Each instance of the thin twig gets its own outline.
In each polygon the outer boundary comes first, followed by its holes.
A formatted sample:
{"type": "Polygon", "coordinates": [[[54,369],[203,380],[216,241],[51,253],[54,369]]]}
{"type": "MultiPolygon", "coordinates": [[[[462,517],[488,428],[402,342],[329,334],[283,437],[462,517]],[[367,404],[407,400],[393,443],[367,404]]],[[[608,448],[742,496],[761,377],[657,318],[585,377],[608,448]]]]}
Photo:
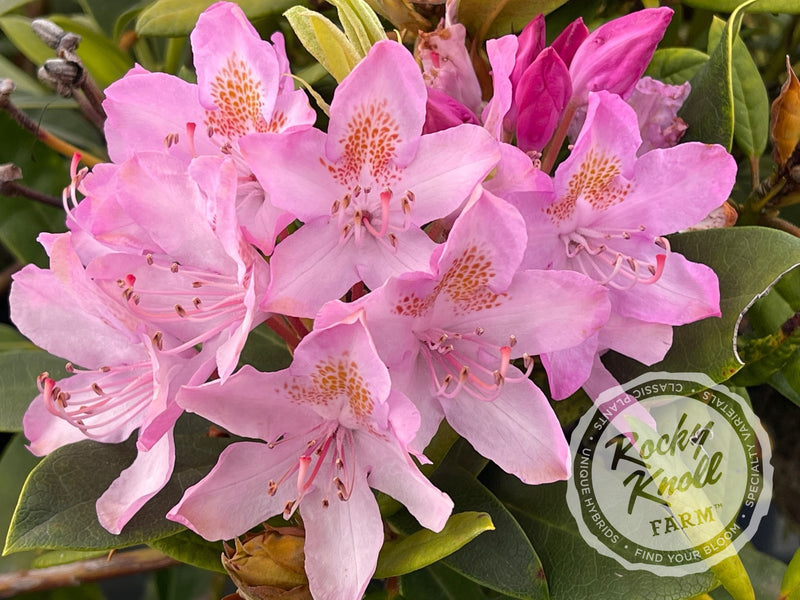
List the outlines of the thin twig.
{"type": "Polygon", "coordinates": [[[179,564],[176,560],[152,548],[144,548],[136,550],[116,553],[108,558],[96,558],[68,564],[38,569],[32,569],[0,575],[0,598],[9,598],[22,593],[47,590],[68,586],[74,586],[116,577],[160,569],[179,564]]]}

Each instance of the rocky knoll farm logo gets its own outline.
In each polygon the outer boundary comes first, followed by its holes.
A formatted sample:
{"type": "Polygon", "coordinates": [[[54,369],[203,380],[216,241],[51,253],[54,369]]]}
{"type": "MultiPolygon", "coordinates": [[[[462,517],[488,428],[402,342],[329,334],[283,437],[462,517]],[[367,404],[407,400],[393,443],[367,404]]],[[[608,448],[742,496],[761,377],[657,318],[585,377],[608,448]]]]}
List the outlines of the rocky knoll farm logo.
{"type": "Polygon", "coordinates": [[[681,575],[703,571],[739,549],[753,534],[770,503],[772,474],[768,437],[744,399],[700,374],[651,373],[601,395],[596,407],[584,416],[572,436],[573,476],[568,487],[568,504],[585,539],[600,552],[614,558],[628,569],[646,569],[661,575],[681,575]]]}

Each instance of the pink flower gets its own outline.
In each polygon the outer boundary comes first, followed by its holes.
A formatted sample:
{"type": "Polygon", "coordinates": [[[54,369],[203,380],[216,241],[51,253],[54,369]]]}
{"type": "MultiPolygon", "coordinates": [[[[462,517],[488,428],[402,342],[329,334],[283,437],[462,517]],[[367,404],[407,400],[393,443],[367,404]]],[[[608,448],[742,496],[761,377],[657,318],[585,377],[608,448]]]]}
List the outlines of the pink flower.
{"type": "Polygon", "coordinates": [[[51,256],[51,267],[46,271],[30,265],[15,274],[11,292],[11,315],[17,327],[36,344],[52,353],[81,365],[83,369],[68,365],[71,376],[55,382],[46,373],[39,377],[40,395],[33,400],[22,422],[33,453],[40,456],[72,442],[88,439],[109,443],[123,442],[135,429],[140,428],[137,458],[97,501],[97,512],[101,525],[116,534],[149,498],[155,495],[169,480],[174,462],[172,427],[181,411],[173,400],[180,385],[202,383],[214,369],[214,359],[192,348],[175,352],[167,351],[180,343],[169,335],[162,335],[156,348],[139,320],[120,303],[108,297],[85,271],[71,245],[71,233],[39,237],[51,256]]]}
{"type": "Polygon", "coordinates": [[[229,155],[235,160],[241,177],[238,190],[237,209],[249,240],[268,254],[272,251],[275,236],[293,220],[294,216],[272,206],[239,154],[238,139],[251,132],[287,132],[310,127],[317,118],[302,90],[294,90],[282,34],[274,33],[271,44],[262,40],[236,4],[219,1],[203,12],[191,37],[198,81],[196,85],[165,73],[151,73],[138,66],[107,89],[104,107],[108,115],[106,126],[109,154],[114,162],[120,163],[143,151],[165,152],[187,162],[197,155],[229,155]]]}
{"type": "Polygon", "coordinates": [[[688,126],[677,114],[690,92],[690,86],[689,82],[679,85],[669,85],[648,77],[643,77],[637,84],[628,100],[628,104],[633,108],[637,115],[640,131],[643,141],[636,154],[641,155],[655,148],[668,148],[676,145],[688,126]]]}
{"type": "Polygon", "coordinates": [[[293,212],[305,224],[277,246],[270,265],[272,276],[266,309],[296,316],[311,317],[325,302],[340,297],[358,280],[374,290],[389,277],[410,270],[424,270],[435,245],[420,227],[457,209],[498,160],[497,144],[479,126],[463,125],[433,134],[420,135],[425,117],[426,90],[419,70],[411,55],[396,42],[383,41],[374,45],[367,56],[338,87],[331,106],[331,118],[327,134],[312,128],[289,135],[253,134],[242,139],[240,144],[245,156],[275,205],[293,212]]]}
{"type": "MultiPolygon", "coordinates": [[[[527,241],[523,219],[513,207],[486,192],[458,217],[446,243],[432,257],[432,274],[417,271],[393,279],[355,304],[364,310],[379,351],[401,389],[414,401],[423,418],[416,442],[421,448],[429,442],[443,417],[483,455],[527,483],[544,483],[569,476],[569,452],[559,425],[543,393],[529,380],[531,356],[583,344],[606,320],[610,309],[604,289],[586,277],[575,273],[518,270],[527,241]],[[524,357],[525,374],[510,362],[524,357]]],[[[318,314],[317,323],[328,323],[353,310],[353,305],[330,303],[318,314]]]]}
{"type": "Polygon", "coordinates": [[[207,477],[187,491],[180,503],[168,515],[210,540],[233,538],[278,513],[288,518],[299,509],[306,530],[305,565],[312,595],[319,599],[341,600],[360,599],[372,575],[383,540],[383,525],[371,487],[400,500],[424,526],[439,532],[451,513],[453,503],[418,471],[407,451],[419,423],[419,416],[408,398],[393,390],[388,371],[378,355],[360,314],[343,322],[311,332],[296,348],[293,365],[280,372],[260,373],[247,366],[223,384],[215,382],[182,391],[180,402],[187,410],[199,413],[236,434],[266,441],[235,443],[228,447],[207,477]]]}
{"type": "MultiPolygon", "coordinates": [[[[671,252],[665,235],[693,225],[727,200],[735,178],[736,164],[724,148],[694,142],[635,156],[641,142],[636,114],[620,97],[604,92],[590,94],[585,124],[568,159],[560,165],[553,180],[539,171],[537,189],[510,193],[505,196],[519,208],[527,223],[529,242],[523,265],[529,267],[583,272],[608,289],[613,311],[608,323],[598,332],[599,350],[610,348],[649,365],[661,359],[671,345],[671,327],[719,314],[719,294],[716,274],[705,265],[689,262],[683,256],[671,252]]],[[[596,352],[594,346],[585,345],[566,351],[548,354],[544,359],[554,397],[562,398],[574,391],[589,376],[596,352]]]]}

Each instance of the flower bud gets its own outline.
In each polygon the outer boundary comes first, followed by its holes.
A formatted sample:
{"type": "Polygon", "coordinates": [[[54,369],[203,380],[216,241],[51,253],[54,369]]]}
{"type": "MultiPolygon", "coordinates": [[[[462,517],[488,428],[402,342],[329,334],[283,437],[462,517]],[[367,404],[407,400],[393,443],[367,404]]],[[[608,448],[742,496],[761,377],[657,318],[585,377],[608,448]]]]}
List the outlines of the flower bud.
{"type": "Polygon", "coordinates": [[[222,563],[231,578],[237,586],[239,595],[247,599],[258,600],[272,599],[289,600],[311,600],[307,578],[304,568],[304,531],[294,528],[275,528],[267,527],[263,533],[248,537],[245,541],[235,540],[235,549],[226,545],[222,563]]]}
{"type": "Polygon", "coordinates": [[[572,22],[556,37],[551,46],[559,55],[567,67],[569,67],[579,47],[586,39],[590,35],[588,30],[581,17],[572,22]]]}
{"type": "Polygon", "coordinates": [[[800,82],[791,67],[788,55],[786,59],[787,73],[787,80],[783,85],[780,93],[771,106],[770,134],[773,144],[773,156],[779,167],[784,167],[800,141],[800,82]]]}
{"type": "Polygon", "coordinates": [[[426,115],[422,133],[431,133],[460,125],[464,123],[480,124],[475,114],[462,104],[442,91],[428,87],[427,92],[426,115]]]}
{"type": "Polygon", "coordinates": [[[48,59],[39,70],[37,74],[41,81],[54,87],[59,95],[66,97],[71,97],[75,87],[79,85],[84,73],[82,67],[75,62],[59,58],[48,59]]]}
{"type": "Polygon", "coordinates": [[[627,98],[649,63],[657,45],[663,36],[673,13],[672,9],[664,7],[639,11],[617,18],[604,24],[590,34],[576,51],[569,69],[571,75],[575,102],[581,104],[586,102],[590,91],[605,90],[627,98]]]}
{"type": "Polygon", "coordinates": [[[31,22],[31,27],[35,34],[52,49],[57,49],[62,39],[65,35],[65,31],[60,27],[51,21],[46,19],[36,19],[31,22]]]}

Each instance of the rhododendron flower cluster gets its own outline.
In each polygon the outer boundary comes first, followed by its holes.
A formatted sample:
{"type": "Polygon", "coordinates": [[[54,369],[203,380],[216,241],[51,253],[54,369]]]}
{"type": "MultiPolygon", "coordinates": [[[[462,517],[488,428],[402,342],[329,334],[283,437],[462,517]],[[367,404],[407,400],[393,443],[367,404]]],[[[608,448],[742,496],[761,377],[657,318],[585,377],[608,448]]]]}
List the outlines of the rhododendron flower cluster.
{"type": "Polygon", "coordinates": [[[373,573],[384,536],[373,488],[403,503],[425,528],[442,530],[454,504],[422,474],[426,448],[444,419],[481,454],[529,485],[556,481],[570,476],[569,448],[546,395],[530,377],[539,362],[546,370],[551,397],[561,399],[584,387],[593,398],[613,380],[599,358],[609,348],[650,365],[671,348],[672,327],[719,314],[719,289],[715,272],[672,251],[666,235],[694,225],[727,200],[736,166],[724,148],[698,143],[676,144],[685,126],[674,114],[685,94],[640,78],[671,17],[669,8],[645,10],[590,31],[577,21],[545,49],[543,17],[535,20],[520,34],[488,42],[494,94],[483,100],[452,5],[440,31],[424,36],[417,56],[395,40],[379,40],[335,90],[326,130],[314,126],[315,114],[304,91],[295,90],[281,34],[263,42],[235,4],[219,2],[203,13],[191,38],[198,84],[136,67],[106,91],[106,133],[112,162],[74,173],[65,194],[68,232],[39,238],[51,257],[49,270],[30,265],[14,276],[11,315],[21,331],[40,346],[70,362],[70,376],[57,381],[44,373],[24,423],[31,450],[39,456],[82,438],[116,444],[138,430],[137,457],[96,503],[100,524],[115,534],[169,481],[175,460],[173,428],[183,411],[197,413],[232,434],[249,439],[229,445],[210,474],[191,488],[167,516],[211,540],[234,538],[276,515],[303,521],[309,587],[314,598],[360,599],[373,573]],[[286,370],[264,373],[240,364],[241,350],[253,329],[270,327],[284,339],[294,358],[286,370]],[[551,177],[538,160],[548,144],[559,146],[569,129],[575,144],[551,177]]]}

